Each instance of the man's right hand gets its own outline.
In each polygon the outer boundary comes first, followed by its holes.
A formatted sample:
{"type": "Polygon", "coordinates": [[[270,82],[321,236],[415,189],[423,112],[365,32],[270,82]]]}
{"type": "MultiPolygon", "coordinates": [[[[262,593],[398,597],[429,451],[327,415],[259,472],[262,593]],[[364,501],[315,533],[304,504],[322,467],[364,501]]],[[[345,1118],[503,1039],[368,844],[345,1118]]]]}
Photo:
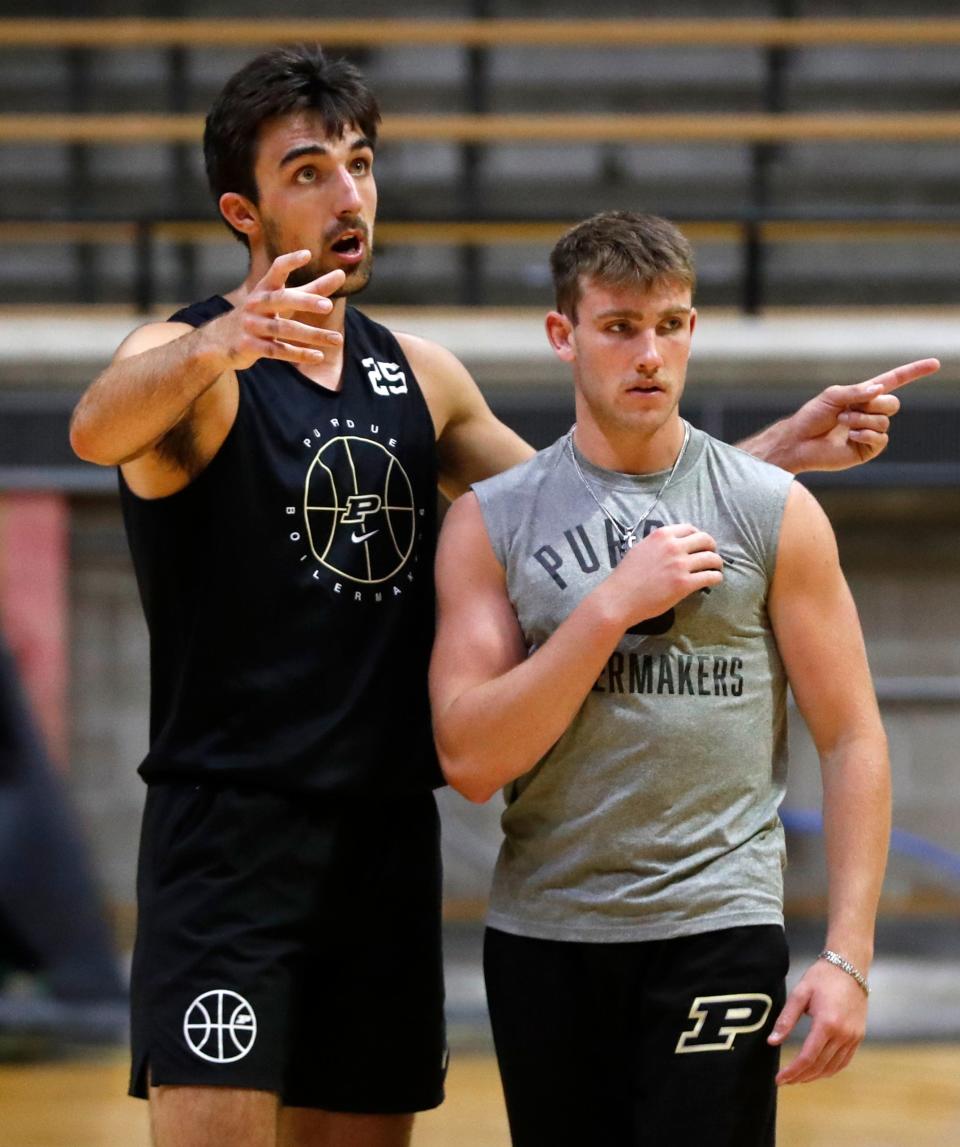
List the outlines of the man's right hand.
{"type": "Polygon", "coordinates": [[[723,560],[717,552],[716,542],[710,535],[688,523],[659,527],[628,551],[616,569],[603,585],[613,599],[613,605],[626,622],[625,628],[666,612],[693,592],[718,585],[723,581],[723,560]]]}
{"type": "Polygon", "coordinates": [[[339,348],[343,341],[341,333],[292,318],[295,314],[327,316],[335,306],[329,297],[341,287],[345,279],[344,271],[338,269],[327,273],[302,286],[289,288],[286,283],[290,273],[310,262],[311,254],[307,249],[279,256],[242,302],[227,314],[201,328],[206,339],[211,341],[211,350],[222,353],[222,370],[245,370],[261,358],[271,358],[302,365],[317,365],[325,361],[325,350],[339,348]]]}

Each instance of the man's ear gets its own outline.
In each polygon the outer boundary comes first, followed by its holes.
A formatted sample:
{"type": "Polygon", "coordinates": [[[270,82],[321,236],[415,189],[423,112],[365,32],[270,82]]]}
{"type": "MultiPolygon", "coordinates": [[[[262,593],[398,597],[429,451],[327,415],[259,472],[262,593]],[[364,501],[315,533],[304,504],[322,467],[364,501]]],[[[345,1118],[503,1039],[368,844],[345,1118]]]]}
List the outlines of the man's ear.
{"type": "Polygon", "coordinates": [[[220,197],[219,206],[223,218],[234,228],[244,234],[249,238],[254,234],[259,232],[261,226],[257,207],[250,199],[238,193],[232,192],[226,192],[220,197]]]}
{"type": "Polygon", "coordinates": [[[548,340],[556,355],[564,362],[573,362],[576,357],[576,345],[574,324],[568,317],[557,311],[552,311],[546,316],[545,324],[548,340]]]}

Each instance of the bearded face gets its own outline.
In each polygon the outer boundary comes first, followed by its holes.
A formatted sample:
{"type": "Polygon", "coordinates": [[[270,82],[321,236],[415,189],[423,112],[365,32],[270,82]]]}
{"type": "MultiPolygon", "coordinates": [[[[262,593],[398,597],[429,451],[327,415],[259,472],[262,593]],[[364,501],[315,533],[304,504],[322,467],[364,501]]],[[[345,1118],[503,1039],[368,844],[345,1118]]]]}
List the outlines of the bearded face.
{"type": "Polygon", "coordinates": [[[311,250],[313,254],[308,264],[295,270],[288,276],[287,286],[300,287],[335,269],[342,269],[346,276],[344,284],[332,297],[346,297],[363,290],[371,280],[373,265],[373,249],[369,226],[361,217],[339,221],[327,227],[319,242],[286,239],[283,228],[276,221],[261,214],[266,254],[270,263],[280,255],[302,248],[311,250]]]}

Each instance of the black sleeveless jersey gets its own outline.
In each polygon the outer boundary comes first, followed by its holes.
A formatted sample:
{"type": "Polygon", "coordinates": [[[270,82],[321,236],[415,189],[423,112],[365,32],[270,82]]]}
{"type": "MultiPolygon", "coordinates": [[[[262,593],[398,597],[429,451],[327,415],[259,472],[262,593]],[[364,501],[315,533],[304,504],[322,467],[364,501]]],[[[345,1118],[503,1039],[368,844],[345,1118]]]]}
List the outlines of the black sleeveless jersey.
{"type": "MultiPolygon", "coordinates": [[[[347,307],[342,385],[337,393],[311,382],[291,364],[264,359],[238,374],[240,399],[236,420],[215,458],[185,489],[155,501],[136,497],[120,479],[123,514],[151,640],[151,745],[140,770],[145,779],[217,779],[275,788],[388,795],[441,784],[431,731],[426,676],[434,626],[433,569],[437,478],[435,435],[424,397],[396,339],[387,329],[347,307]]],[[[230,310],[227,300],[216,297],[178,312],[172,319],[198,326],[230,310]]]]}

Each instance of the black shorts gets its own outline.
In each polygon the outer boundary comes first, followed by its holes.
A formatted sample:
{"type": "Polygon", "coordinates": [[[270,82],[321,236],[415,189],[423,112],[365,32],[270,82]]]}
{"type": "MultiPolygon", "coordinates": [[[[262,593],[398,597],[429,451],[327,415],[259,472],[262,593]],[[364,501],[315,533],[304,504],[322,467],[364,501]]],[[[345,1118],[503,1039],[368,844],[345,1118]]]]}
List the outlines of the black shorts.
{"type": "Polygon", "coordinates": [[[788,953],[780,926],[750,926],[667,940],[635,943],[578,943],[532,939],[487,929],[484,956],[488,1001],[514,1147],[770,1147],[775,1141],[777,1050],[765,1042],[784,1003],[788,953]]]}
{"type": "Polygon", "coordinates": [[[144,815],[138,882],[139,919],[132,973],[132,1094],[145,1097],[149,1080],[155,1085],[227,1086],[276,1092],[284,1104],[356,1113],[402,1113],[432,1108],[442,1102],[446,1057],[440,929],[439,821],[432,792],[380,802],[209,785],[154,784],[149,787],[144,815]]]}

